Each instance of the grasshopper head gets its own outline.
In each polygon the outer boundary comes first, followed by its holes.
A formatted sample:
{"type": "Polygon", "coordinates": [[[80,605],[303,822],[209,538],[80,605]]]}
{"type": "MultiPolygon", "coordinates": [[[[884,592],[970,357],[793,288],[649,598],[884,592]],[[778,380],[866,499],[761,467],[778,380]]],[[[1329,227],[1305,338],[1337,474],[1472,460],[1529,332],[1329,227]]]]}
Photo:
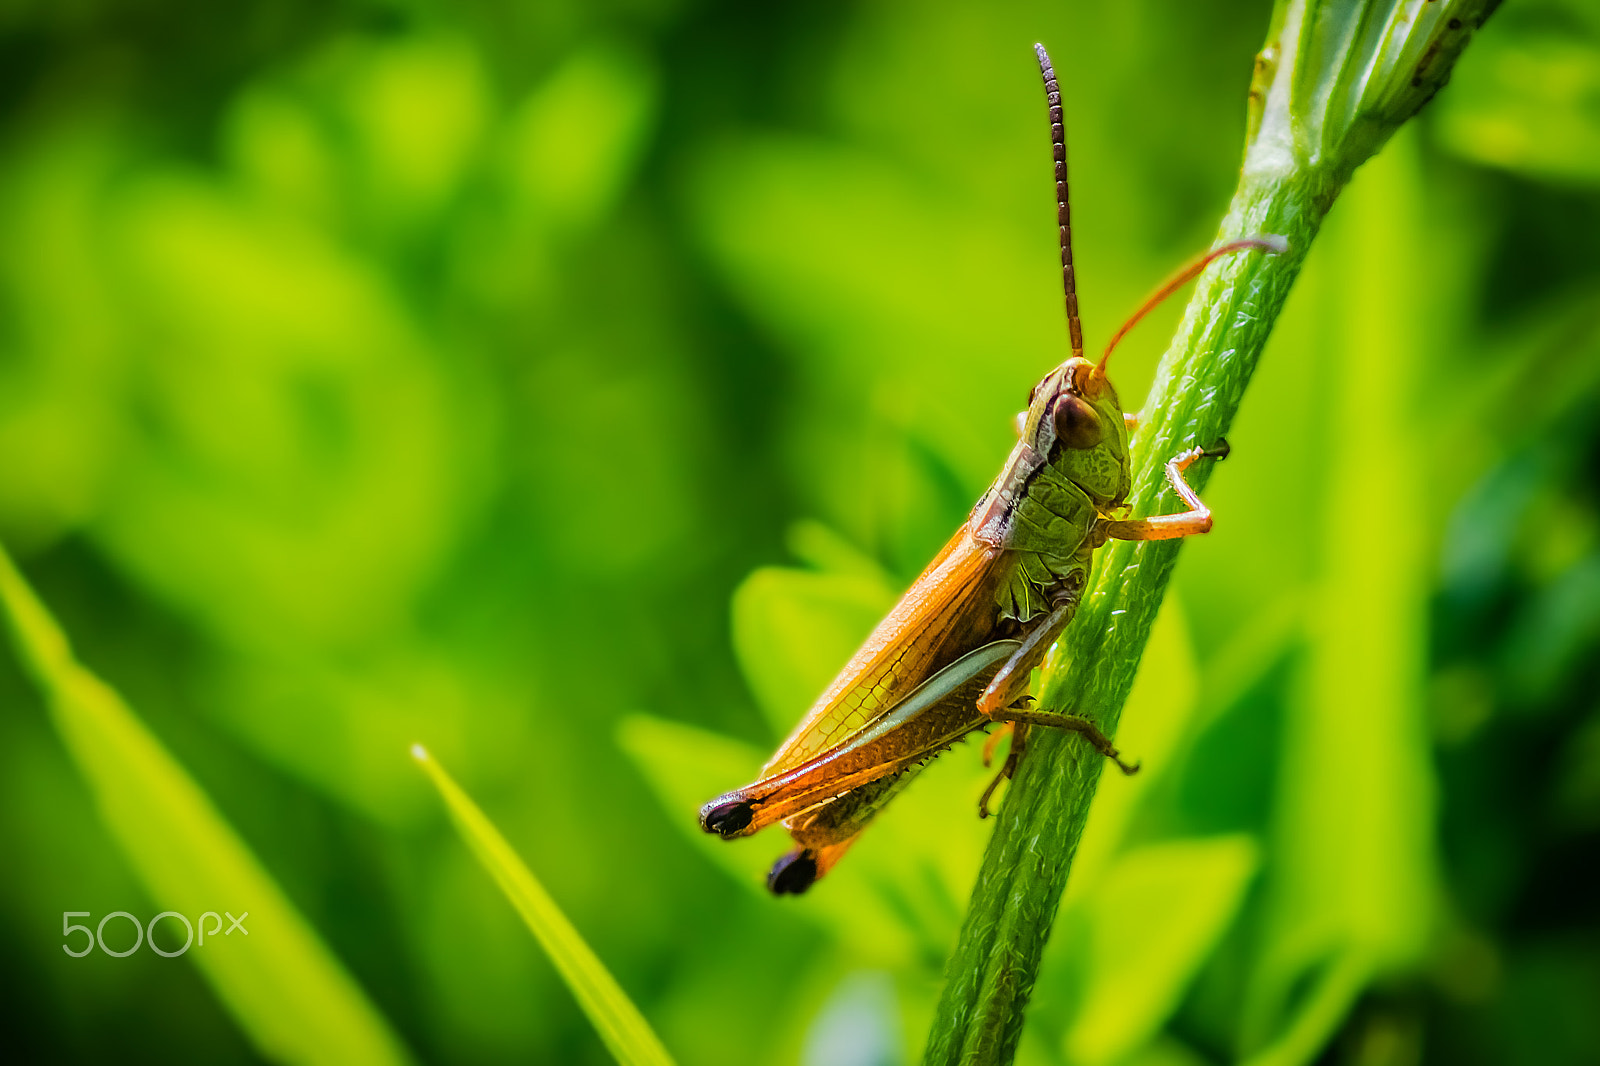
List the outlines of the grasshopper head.
{"type": "Polygon", "coordinates": [[[1022,439],[1091,497],[1097,505],[1105,509],[1121,503],[1130,489],[1127,434],[1120,402],[1101,365],[1075,355],[1049,373],[1030,393],[1029,409],[1019,417],[1022,439]]]}
{"type": "Polygon", "coordinates": [[[1019,438],[1086,493],[1102,511],[1121,505],[1131,489],[1126,428],[1118,399],[1106,376],[1106,363],[1120,339],[1154,307],[1222,255],[1252,249],[1278,255],[1289,251],[1287,238],[1275,235],[1240,238],[1220,245],[1190,263],[1160,288],[1113,336],[1098,365],[1085,359],[1072,248],[1064,129],[1060,85],[1043,44],[1034,45],[1049,108],[1064,300],[1072,357],[1048,374],[1031,393],[1028,411],[1019,416],[1019,438]]]}

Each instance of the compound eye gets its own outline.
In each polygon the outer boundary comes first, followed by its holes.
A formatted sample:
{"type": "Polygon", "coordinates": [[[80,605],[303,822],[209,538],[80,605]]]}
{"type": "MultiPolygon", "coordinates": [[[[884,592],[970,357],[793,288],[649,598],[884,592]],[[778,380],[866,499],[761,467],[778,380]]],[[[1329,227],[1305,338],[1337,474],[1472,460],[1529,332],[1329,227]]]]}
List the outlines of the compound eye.
{"type": "Polygon", "coordinates": [[[1056,435],[1065,447],[1082,450],[1097,446],[1104,438],[1104,429],[1100,419],[1094,408],[1081,397],[1070,392],[1062,394],[1058,399],[1053,414],[1056,435]]]}

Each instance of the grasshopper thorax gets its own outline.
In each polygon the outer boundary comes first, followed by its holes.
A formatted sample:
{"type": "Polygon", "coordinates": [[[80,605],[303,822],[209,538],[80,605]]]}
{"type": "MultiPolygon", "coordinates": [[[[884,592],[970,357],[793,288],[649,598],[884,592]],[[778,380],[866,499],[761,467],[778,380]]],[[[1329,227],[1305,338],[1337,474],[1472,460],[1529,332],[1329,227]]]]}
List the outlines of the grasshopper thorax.
{"type": "MultiPolygon", "coordinates": [[[[1075,355],[1046,375],[1030,393],[1028,409],[1018,416],[1018,441],[994,485],[976,507],[968,523],[974,538],[994,548],[1014,548],[1020,546],[1013,520],[1018,508],[1028,509],[1030,498],[1050,499],[1049,509],[1078,529],[1076,537],[1081,540],[1097,512],[1117,508],[1130,491],[1127,430],[1118,398],[1101,367],[1075,355]],[[1035,483],[1042,476],[1060,489],[1039,488],[1035,483]],[[1063,490],[1077,502],[1060,498],[1063,490]]],[[[1053,546],[1070,556],[1077,544],[1064,542],[1053,546]]],[[[1071,539],[1074,535],[1062,530],[1061,535],[1071,539]]]]}

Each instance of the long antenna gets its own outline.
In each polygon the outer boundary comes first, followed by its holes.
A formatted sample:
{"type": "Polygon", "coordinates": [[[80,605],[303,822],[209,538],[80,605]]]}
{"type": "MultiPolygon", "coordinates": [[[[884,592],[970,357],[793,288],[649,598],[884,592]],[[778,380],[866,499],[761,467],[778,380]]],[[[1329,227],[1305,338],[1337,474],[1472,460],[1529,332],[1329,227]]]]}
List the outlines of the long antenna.
{"type": "Polygon", "coordinates": [[[1062,108],[1060,89],[1049,57],[1043,45],[1036,43],[1035,48],[1048,101],[1054,162],[1063,283],[1072,355],[1077,358],[1083,356],[1083,342],[1076,290],[1071,240],[1070,210],[1062,108]]]}
{"type": "Polygon", "coordinates": [[[1101,359],[1094,370],[1103,377],[1110,354],[1126,334],[1147,314],[1179,288],[1197,276],[1213,261],[1223,256],[1245,250],[1257,250],[1276,255],[1288,252],[1288,240],[1276,234],[1232,240],[1197,257],[1174,274],[1129,318],[1110,340],[1101,359]]]}

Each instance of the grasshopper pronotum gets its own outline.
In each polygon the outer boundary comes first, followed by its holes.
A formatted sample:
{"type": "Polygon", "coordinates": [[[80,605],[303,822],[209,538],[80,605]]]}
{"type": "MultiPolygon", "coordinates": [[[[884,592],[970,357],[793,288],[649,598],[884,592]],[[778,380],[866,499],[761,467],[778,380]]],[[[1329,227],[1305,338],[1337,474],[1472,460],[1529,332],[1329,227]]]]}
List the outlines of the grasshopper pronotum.
{"type": "Polygon", "coordinates": [[[1107,360],[1118,341],[1147,311],[1220,255],[1248,249],[1281,252],[1287,247],[1280,237],[1247,238],[1219,246],[1176,274],[1116,333],[1098,364],[1085,359],[1075,286],[1061,96],[1046,49],[1035,45],[1050,111],[1062,269],[1071,356],[1037,383],[1017,421],[1018,440],[995,482],[952,538],[866,641],[767,763],[757,781],[708,802],[699,814],[703,830],[729,838],[745,836],[781,820],[799,846],[776,862],[767,885],[776,894],[799,894],[825,874],[918,767],[964,736],[993,723],[1008,723],[1013,739],[1006,761],[979,803],[981,816],[997,783],[1013,774],[1032,726],[1076,731],[1127,773],[1135,772],[1094,724],[1081,716],[1027,707],[1030,673],[1073,619],[1096,550],[1109,539],[1146,540],[1176,538],[1210,531],[1212,514],[1184,479],[1184,469],[1201,458],[1222,458],[1227,445],[1190,449],[1166,463],[1166,478],[1190,510],[1142,519],[1114,519],[1131,489],[1128,434],[1136,418],[1125,414],[1106,375],[1107,360]]]}

